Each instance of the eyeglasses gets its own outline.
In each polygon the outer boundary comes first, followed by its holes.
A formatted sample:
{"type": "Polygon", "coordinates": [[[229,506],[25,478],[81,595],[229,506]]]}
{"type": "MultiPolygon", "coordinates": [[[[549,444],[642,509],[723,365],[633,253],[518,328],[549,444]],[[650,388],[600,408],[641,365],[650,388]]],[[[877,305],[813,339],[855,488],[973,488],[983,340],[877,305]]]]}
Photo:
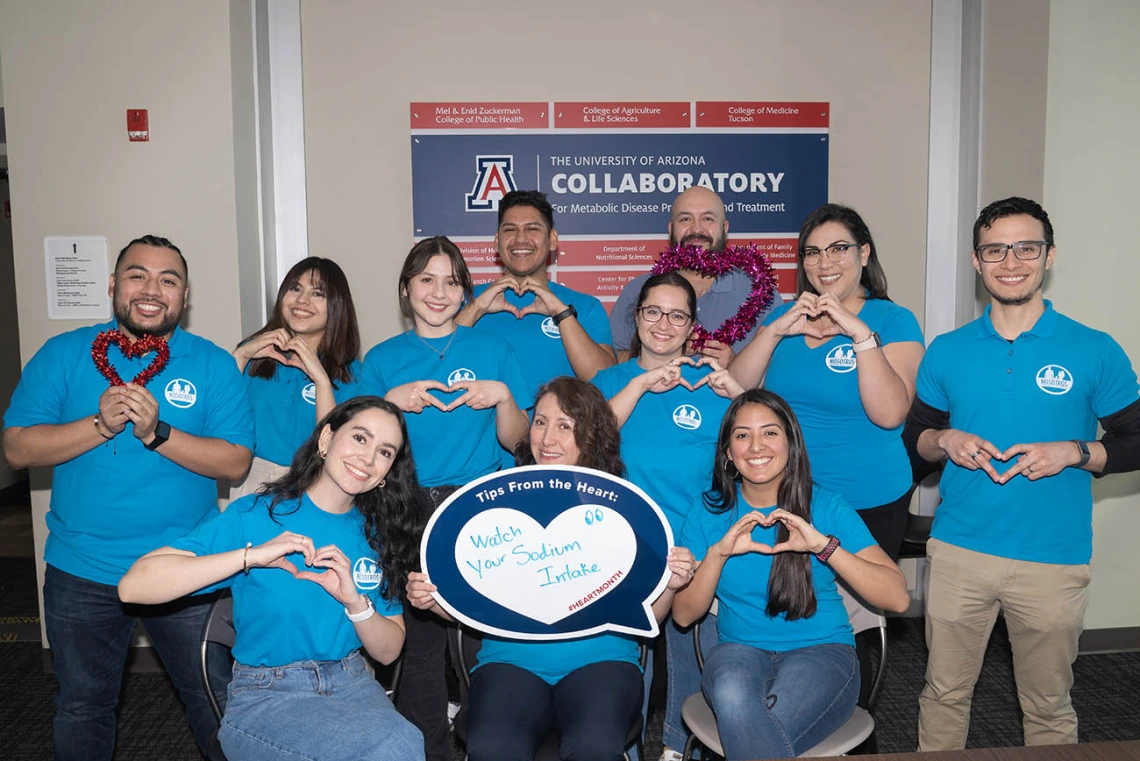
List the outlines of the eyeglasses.
{"type": "MultiPolygon", "coordinates": [[[[844,260],[849,249],[853,248],[857,248],[860,244],[852,243],[833,243],[822,250],[826,253],[830,261],[837,264],[844,260]]],[[[810,266],[815,266],[819,264],[821,257],[821,249],[813,247],[801,249],[800,255],[805,265],[810,266]]]]}
{"type": "Polygon", "coordinates": [[[995,243],[978,246],[975,250],[981,261],[988,263],[999,263],[1005,260],[1009,251],[1013,250],[1016,260],[1031,261],[1039,258],[1047,246],[1047,242],[1027,240],[1008,244],[995,243]]]}
{"type": "Polygon", "coordinates": [[[640,307],[637,311],[645,321],[653,323],[659,322],[663,316],[667,317],[669,323],[677,327],[685,327],[692,320],[692,316],[687,313],[680,311],[674,311],[666,312],[655,306],[640,307]]]}

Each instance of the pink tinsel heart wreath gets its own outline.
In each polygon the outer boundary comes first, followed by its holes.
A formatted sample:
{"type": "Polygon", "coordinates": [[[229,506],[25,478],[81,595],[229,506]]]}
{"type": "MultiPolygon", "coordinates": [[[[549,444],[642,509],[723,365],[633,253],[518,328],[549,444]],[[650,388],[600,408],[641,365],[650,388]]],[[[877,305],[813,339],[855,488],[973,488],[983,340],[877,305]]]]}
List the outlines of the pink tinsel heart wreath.
{"type": "Polygon", "coordinates": [[[698,323],[694,324],[691,340],[694,350],[700,351],[708,340],[712,340],[731,345],[745,338],[755,325],[760,315],[771,303],[776,290],[776,276],[766,257],[754,243],[746,246],[729,246],[724,251],[712,252],[698,246],[674,246],[662,253],[652,270],[654,275],[681,270],[693,270],[705,276],[719,277],[734,269],[739,269],[749,276],[752,282],[752,290],[736,314],[711,333],[698,323]]]}

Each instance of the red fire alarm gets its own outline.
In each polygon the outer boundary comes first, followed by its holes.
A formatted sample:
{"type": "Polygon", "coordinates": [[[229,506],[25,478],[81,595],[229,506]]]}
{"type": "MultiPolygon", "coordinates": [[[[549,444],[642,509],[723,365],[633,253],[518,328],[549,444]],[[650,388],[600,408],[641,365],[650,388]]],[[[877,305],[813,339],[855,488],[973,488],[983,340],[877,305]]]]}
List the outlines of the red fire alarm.
{"type": "Polygon", "coordinates": [[[148,111],[145,109],[127,109],[127,130],[129,141],[134,142],[149,142],[149,128],[148,111]]]}

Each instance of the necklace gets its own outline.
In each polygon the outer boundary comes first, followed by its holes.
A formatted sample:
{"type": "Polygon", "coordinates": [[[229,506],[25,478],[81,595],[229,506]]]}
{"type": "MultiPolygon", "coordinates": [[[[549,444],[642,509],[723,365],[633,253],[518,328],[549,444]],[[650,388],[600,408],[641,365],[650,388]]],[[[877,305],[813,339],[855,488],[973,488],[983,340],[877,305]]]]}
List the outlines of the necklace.
{"type": "Polygon", "coordinates": [[[434,353],[438,355],[438,358],[442,361],[453,340],[458,333],[458,328],[452,332],[452,333],[448,341],[442,351],[439,350],[416,332],[412,333],[428,348],[434,353]]]}

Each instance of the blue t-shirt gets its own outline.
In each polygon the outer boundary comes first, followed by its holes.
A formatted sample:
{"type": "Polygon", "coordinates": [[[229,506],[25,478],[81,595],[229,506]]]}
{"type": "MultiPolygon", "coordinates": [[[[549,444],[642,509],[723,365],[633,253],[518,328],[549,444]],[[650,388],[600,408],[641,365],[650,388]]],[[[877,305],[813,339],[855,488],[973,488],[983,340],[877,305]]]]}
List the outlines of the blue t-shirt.
{"type": "MultiPolygon", "coordinates": [[[[519,399],[520,407],[525,409],[533,405],[535,393],[540,385],[558,376],[575,375],[561,341],[560,328],[554,325],[551,316],[532,314],[520,319],[507,311],[484,314],[477,323],[477,328],[494,333],[505,340],[522,360],[522,372],[528,391],[525,399],[519,399]]],[[[597,298],[578,292],[551,280],[549,288],[561,301],[577,310],[577,319],[590,338],[600,345],[612,345],[609,320],[601,303],[597,298]]],[[[517,294],[510,289],[504,293],[507,303],[519,309],[532,305],[536,297],[533,293],[517,294]]],[[[489,287],[489,283],[474,288],[476,298],[489,287]]]]}
{"type": "Polygon", "coordinates": [[[595,663],[606,661],[628,662],[640,667],[639,648],[636,640],[628,636],[610,633],[603,633],[572,640],[556,641],[528,641],[502,638],[486,635],[478,654],[476,668],[491,663],[504,663],[518,666],[538,676],[551,685],[555,684],[574,670],[595,663]]]}
{"type": "MultiPolygon", "coordinates": [[[[217,481],[194,473],[163,456],[159,451],[147,451],[129,421],[121,434],[68,461],[54,466],[45,561],[66,573],[113,586],[138,557],[185,534],[206,517],[217,512],[217,481]]],[[[209,341],[176,328],[169,338],[170,359],[165,367],[145,386],[159,404],[158,417],[174,429],[201,437],[214,437],[253,450],[253,424],[247,395],[231,354],[209,341]]],[[[93,419],[99,409],[99,398],[110,383],[99,373],[91,357],[91,345],[99,332],[117,327],[115,321],[74,330],[49,339],[27,364],[4,418],[5,427],[66,424],[81,418],[93,419]]],[[[107,357],[126,383],[151,363],[155,354],[129,360],[113,345],[107,357]]]]}
{"type": "MultiPolygon", "coordinates": [[[[705,385],[692,392],[680,385],[664,393],[648,392],[642,395],[632,413],[621,429],[621,455],[627,469],[627,478],[640,487],[662,508],[675,535],[679,532],[686,513],[700,501],[700,495],[711,486],[711,471],[720,424],[731,401],[718,395],[705,385]]],[[[599,372],[593,381],[607,399],[612,399],[635,378],[645,372],[635,358],[599,372]]],[[[681,375],[691,384],[710,373],[707,367],[695,368],[684,364],[681,375]]]]}
{"type": "MultiPolygon", "coordinates": [[[[238,572],[215,587],[231,586],[234,600],[235,660],[249,666],[278,666],[302,660],[339,660],[362,646],[354,625],[345,615],[344,606],[314,581],[298,579],[280,568],[252,568],[248,574],[238,572]]],[[[344,514],[335,514],[319,509],[306,494],[299,500],[282,501],[274,510],[276,521],[269,515],[270,496],[248,495],[230,504],[225,511],[202,524],[190,534],[171,542],[169,546],[201,556],[243,549],[249,541],[256,547],[288,531],[311,537],[316,548],[335,544],[353,564],[353,576],[358,592],[371,598],[379,615],[394,616],[403,613],[397,597],[390,601],[381,597],[382,577],[378,555],[366,541],[364,516],[355,508],[344,514]]],[[[285,556],[300,570],[307,570],[301,553],[285,556]]]]}
{"type": "MultiPolygon", "coordinates": [[[[850,337],[836,336],[817,348],[809,348],[803,335],[781,339],[771,359],[762,386],[784,398],[794,410],[801,426],[810,460],[813,480],[826,488],[840,493],[850,505],[860,510],[890,503],[906,493],[912,482],[910,463],[901,438],[902,425],[888,429],[879,427],[868,418],[859,395],[857,367],[850,337]]],[[[872,299],[864,302],[858,316],[873,331],[878,333],[883,345],[902,342],[923,343],[922,332],[913,314],[907,309],[887,300],[872,299]]],[[[766,317],[765,326],[777,319],[795,304],[784,304],[766,317]]]]}
{"type": "MultiPolygon", "coordinates": [[[[767,613],[768,584],[774,556],[756,552],[729,558],[725,563],[716,591],[719,607],[717,625],[720,641],[744,644],[766,650],[779,652],[823,644],[855,644],[844,602],[836,586],[836,575],[830,567],[811,556],[811,581],[818,605],[814,616],[788,621],[785,612],[771,618],[767,613]]],[[[835,535],[845,549],[854,554],[875,544],[862,519],[838,494],[814,485],[811,509],[811,522],[821,533],[835,535]]],[[[681,544],[689,548],[697,560],[703,560],[710,547],[717,543],[737,520],[755,508],[746,502],[738,487],[736,509],[720,514],[711,513],[702,502],[692,509],[681,533],[681,544]]],[[[767,528],[757,525],[752,532],[753,541],[775,545],[779,524],[767,528]]],[[[775,506],[757,508],[764,513],[770,512],[775,506]]]]}
{"type": "MultiPolygon", "coordinates": [[[[316,423],[316,388],[303,369],[278,364],[272,378],[266,379],[249,376],[249,370],[252,363],[248,363],[243,377],[247,388],[253,413],[255,432],[255,456],[283,466],[289,466],[296,451],[312,433],[316,423]]],[[[343,383],[333,382],[334,398],[338,405],[358,395],[362,368],[362,364],[355,359],[349,367],[353,379],[343,383]]]]}
{"type": "MultiPolygon", "coordinates": [[[[1096,439],[1097,419],[1110,416],[1137,401],[1137,377],[1125,352],[1108,334],[1091,329],[1054,311],[1047,299],[1044,312],[1035,325],[1011,342],[998,335],[991,321],[989,306],[980,318],[934,340],[919,367],[916,396],[929,406],[950,414],[949,427],[979,436],[1004,451],[1014,444],[1096,439]]],[[[948,460],[940,482],[941,502],[936,510],[932,537],[969,550],[1018,560],[1059,564],[1085,564],[1092,555],[1092,512],[1091,473],[1073,466],[1055,475],[1033,481],[1021,476],[999,486],[982,470],[970,471],[948,460]]],[[[1015,464],[1016,456],[1005,463],[995,459],[990,462],[999,474],[1015,464]]]]}
{"type": "MultiPolygon", "coordinates": [[[[753,285],[751,278],[740,269],[734,269],[715,280],[706,293],[699,298],[697,304],[697,322],[711,333],[718,329],[724,322],[736,315],[745,301],[751,293],[753,285]]],[[[610,322],[615,349],[628,350],[636,329],[634,311],[641,288],[652,273],[646,273],[635,278],[624,286],[610,314],[610,322]]],[[[774,295],[768,308],[759,314],[757,322],[744,338],[733,344],[733,349],[737,354],[752,340],[768,312],[785,302],[777,291],[774,295]]]]}
{"type": "MultiPolygon", "coordinates": [[[[409,331],[384,341],[369,351],[365,358],[360,393],[382,396],[395,387],[419,380],[435,380],[447,385],[463,380],[493,380],[505,383],[519,407],[525,409],[527,391],[518,361],[507,343],[493,334],[477,329],[458,327],[455,333],[442,338],[424,339],[409,331]]],[[[429,405],[420,413],[406,413],[405,417],[419,480],[422,486],[461,485],[499,469],[502,449],[496,437],[496,409],[475,410],[465,405],[446,413],[429,405]]],[[[439,391],[429,391],[446,404],[456,399],[461,390],[449,394],[439,391]]]]}

